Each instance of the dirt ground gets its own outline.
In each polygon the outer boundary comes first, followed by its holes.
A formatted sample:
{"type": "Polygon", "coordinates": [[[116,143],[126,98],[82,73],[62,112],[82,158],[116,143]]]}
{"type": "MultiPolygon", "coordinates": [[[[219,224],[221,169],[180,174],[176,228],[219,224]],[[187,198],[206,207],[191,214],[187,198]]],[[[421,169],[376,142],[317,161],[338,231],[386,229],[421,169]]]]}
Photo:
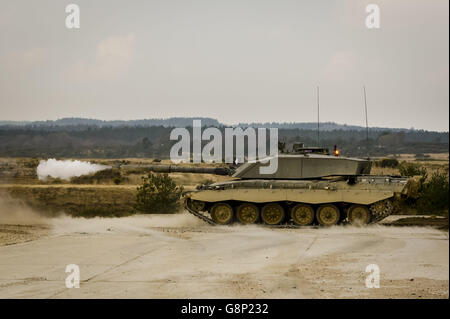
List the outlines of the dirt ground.
{"type": "Polygon", "coordinates": [[[429,227],[393,226],[396,220],[406,216],[390,216],[386,223],[392,226],[375,225],[367,227],[336,226],[331,228],[273,229],[257,226],[232,226],[228,227],[208,226],[187,213],[173,215],[134,216],[118,218],[99,218],[89,219],[64,217],[35,219],[30,223],[19,219],[0,222],[0,298],[385,298],[449,298],[449,247],[448,232],[429,227]],[[68,275],[65,271],[67,264],[77,264],[80,268],[81,281],[80,288],[65,288],[65,280],[68,275]],[[380,271],[380,288],[367,288],[364,283],[368,275],[365,271],[368,264],[378,264],[380,271]]]}

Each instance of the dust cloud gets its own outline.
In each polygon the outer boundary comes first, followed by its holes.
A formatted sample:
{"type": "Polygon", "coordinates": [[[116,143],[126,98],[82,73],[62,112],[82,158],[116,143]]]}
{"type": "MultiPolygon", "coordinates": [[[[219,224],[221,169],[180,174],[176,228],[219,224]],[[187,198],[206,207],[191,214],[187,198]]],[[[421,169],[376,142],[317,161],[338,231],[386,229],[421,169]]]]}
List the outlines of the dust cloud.
{"type": "Polygon", "coordinates": [[[0,224],[6,224],[29,225],[44,224],[48,224],[49,219],[38,211],[34,210],[28,206],[23,202],[21,200],[10,197],[8,194],[0,193],[0,224]]]}
{"type": "Polygon", "coordinates": [[[93,218],[73,217],[61,212],[56,216],[51,217],[42,212],[35,210],[19,199],[11,197],[8,193],[0,193],[0,233],[6,233],[0,236],[0,245],[17,243],[39,238],[44,235],[94,234],[101,234],[152,235],[158,237],[161,235],[160,228],[173,228],[180,229],[209,227],[200,220],[186,213],[182,213],[167,215],[135,215],[127,217],[97,217],[93,218]]]}
{"type": "Polygon", "coordinates": [[[143,234],[154,233],[154,228],[171,227],[169,228],[192,227],[198,227],[205,226],[204,223],[193,216],[184,213],[169,215],[137,215],[126,217],[114,217],[108,218],[102,217],[88,218],[73,218],[66,215],[51,219],[52,231],[55,234],[83,233],[88,234],[116,232],[114,233],[128,233],[143,234]]]}
{"type": "Polygon", "coordinates": [[[187,213],[144,215],[135,215],[127,217],[97,217],[93,218],[73,217],[61,212],[56,216],[50,217],[39,211],[30,207],[20,199],[12,197],[7,193],[0,193],[0,224],[21,225],[44,225],[49,226],[54,234],[80,233],[105,233],[110,231],[125,233],[146,233],[153,228],[161,228],[165,227],[170,228],[197,227],[207,226],[202,221],[187,213]]]}

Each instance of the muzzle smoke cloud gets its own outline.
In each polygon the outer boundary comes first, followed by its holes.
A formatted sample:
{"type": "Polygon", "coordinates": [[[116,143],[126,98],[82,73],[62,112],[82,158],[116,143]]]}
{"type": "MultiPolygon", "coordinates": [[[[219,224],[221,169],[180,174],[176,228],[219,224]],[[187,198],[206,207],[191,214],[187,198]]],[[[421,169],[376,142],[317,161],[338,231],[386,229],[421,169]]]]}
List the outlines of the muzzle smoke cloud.
{"type": "Polygon", "coordinates": [[[93,164],[89,162],[84,162],[76,160],[63,160],[49,159],[47,160],[41,160],[37,168],[37,175],[40,180],[46,180],[49,176],[54,178],[58,178],[66,180],[70,180],[70,178],[89,174],[94,173],[98,171],[111,168],[111,166],[97,164],[93,164]]]}

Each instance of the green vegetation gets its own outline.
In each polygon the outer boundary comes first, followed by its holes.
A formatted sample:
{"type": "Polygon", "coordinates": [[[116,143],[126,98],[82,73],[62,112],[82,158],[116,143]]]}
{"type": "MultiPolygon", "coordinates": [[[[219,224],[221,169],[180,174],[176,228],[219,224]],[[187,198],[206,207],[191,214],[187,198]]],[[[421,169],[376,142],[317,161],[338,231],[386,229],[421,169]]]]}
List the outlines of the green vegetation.
{"type": "Polygon", "coordinates": [[[429,159],[430,157],[430,155],[421,153],[416,153],[414,157],[418,160],[425,159],[429,159]]]}
{"type": "Polygon", "coordinates": [[[399,206],[397,211],[409,214],[439,215],[448,217],[449,207],[449,180],[448,171],[434,171],[429,178],[429,176],[426,168],[417,163],[409,162],[402,162],[399,167],[401,175],[406,176],[421,176],[418,180],[417,187],[415,187],[414,196],[412,197],[405,198],[399,203],[397,203],[399,206]]]}
{"type": "Polygon", "coordinates": [[[399,168],[400,175],[405,176],[422,176],[422,179],[425,180],[427,176],[427,172],[426,168],[417,163],[403,161],[400,165],[399,168]]]}
{"type": "Polygon", "coordinates": [[[174,213],[180,208],[180,197],[183,190],[183,186],[177,186],[171,177],[169,177],[167,173],[161,174],[154,174],[150,173],[146,176],[142,177],[143,184],[137,188],[136,204],[135,209],[144,213],[164,213],[162,214],[174,213]]]}
{"type": "Polygon", "coordinates": [[[107,183],[113,181],[117,185],[124,181],[125,179],[121,174],[120,169],[108,169],[102,170],[92,174],[79,176],[80,177],[75,177],[71,178],[71,183],[76,184],[96,184],[107,183]]]}
{"type": "Polygon", "coordinates": [[[208,178],[208,179],[203,180],[201,183],[201,184],[206,185],[210,185],[214,183],[214,182],[213,180],[208,178]]]}
{"type": "Polygon", "coordinates": [[[384,168],[388,167],[393,168],[397,168],[399,164],[399,162],[397,159],[393,158],[385,158],[377,162],[376,163],[377,166],[384,168]]]}
{"type": "Polygon", "coordinates": [[[417,202],[417,208],[423,213],[441,215],[448,215],[449,207],[449,180],[448,176],[444,173],[439,172],[435,172],[428,181],[424,182],[421,187],[419,191],[419,196],[417,202]]]}

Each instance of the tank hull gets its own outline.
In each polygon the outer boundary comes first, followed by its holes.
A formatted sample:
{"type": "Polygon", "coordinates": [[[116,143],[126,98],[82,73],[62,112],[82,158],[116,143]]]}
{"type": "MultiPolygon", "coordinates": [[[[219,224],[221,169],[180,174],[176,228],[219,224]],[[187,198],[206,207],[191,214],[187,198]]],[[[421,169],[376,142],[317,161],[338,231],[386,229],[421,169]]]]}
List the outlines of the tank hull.
{"type": "Polygon", "coordinates": [[[242,180],[213,184],[209,186],[186,194],[185,196],[194,200],[209,202],[216,202],[233,200],[260,203],[279,201],[289,201],[316,204],[338,202],[344,202],[368,205],[381,200],[393,197],[395,193],[401,193],[406,184],[406,178],[396,178],[385,176],[368,176],[366,177],[359,177],[354,184],[350,184],[346,181],[324,181],[254,180],[242,180]]]}
{"type": "MultiPolygon", "coordinates": [[[[263,180],[259,179],[251,180],[239,180],[200,186],[197,190],[184,193],[186,208],[192,213],[203,219],[210,218],[212,223],[223,224],[214,219],[214,209],[222,204],[227,206],[222,207],[225,212],[228,208],[235,218],[242,204],[254,205],[255,214],[261,214],[265,208],[276,203],[279,207],[270,207],[278,209],[283,216],[283,223],[295,226],[292,220],[292,213],[294,208],[301,204],[309,208],[315,217],[320,216],[321,209],[331,209],[330,213],[338,215],[339,220],[333,223],[341,223],[349,220],[349,212],[358,207],[364,214],[367,210],[367,223],[376,222],[389,215],[392,210],[391,199],[398,194],[406,193],[407,178],[386,176],[358,176],[353,180],[339,178],[326,180],[263,180]],[[197,203],[196,208],[191,203],[197,203]]],[[[226,224],[231,223],[229,219],[225,219],[226,224]]],[[[232,220],[239,221],[239,217],[232,220]]],[[[257,218],[260,223],[262,218],[257,218]]]]}

